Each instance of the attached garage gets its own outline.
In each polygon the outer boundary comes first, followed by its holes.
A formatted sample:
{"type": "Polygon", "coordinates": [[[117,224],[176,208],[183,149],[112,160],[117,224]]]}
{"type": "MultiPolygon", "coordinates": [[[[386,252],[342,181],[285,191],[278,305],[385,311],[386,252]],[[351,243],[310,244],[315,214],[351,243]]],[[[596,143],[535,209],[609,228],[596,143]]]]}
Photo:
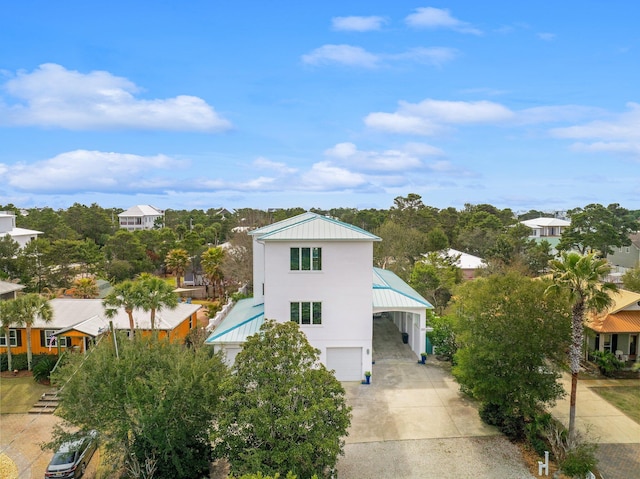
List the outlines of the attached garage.
{"type": "Polygon", "coordinates": [[[335,348],[327,348],[326,353],[326,365],[328,370],[335,370],[336,378],[341,381],[358,381],[363,378],[362,363],[362,347],[356,347],[351,348],[347,347],[337,347],[335,348]]]}

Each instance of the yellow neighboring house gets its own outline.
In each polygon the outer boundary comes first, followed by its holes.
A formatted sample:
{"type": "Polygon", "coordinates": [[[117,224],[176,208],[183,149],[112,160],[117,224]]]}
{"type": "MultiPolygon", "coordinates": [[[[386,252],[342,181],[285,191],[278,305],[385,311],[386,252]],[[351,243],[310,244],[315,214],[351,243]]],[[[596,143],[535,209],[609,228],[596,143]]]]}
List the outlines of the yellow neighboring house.
{"type": "Polygon", "coordinates": [[[636,361],[640,360],[638,353],[638,341],[640,334],[640,293],[621,289],[616,293],[610,293],[614,304],[605,312],[588,317],[586,326],[595,333],[587,338],[589,350],[609,351],[613,353],[620,359],[626,361],[632,360],[636,361]]]}
{"type": "MultiPolygon", "coordinates": [[[[101,299],[83,299],[57,298],[50,301],[53,311],[53,320],[47,324],[38,319],[33,324],[31,334],[32,354],[57,354],[61,351],[71,349],[83,352],[90,348],[97,337],[109,330],[111,321],[115,330],[129,330],[129,318],[124,309],[119,310],[115,317],[107,319],[101,299]]],[[[183,341],[191,330],[197,327],[197,313],[202,305],[186,303],[179,303],[175,309],[161,309],[156,311],[155,326],[160,338],[167,337],[172,341],[183,341]]],[[[16,325],[9,330],[11,349],[12,354],[27,353],[25,326],[16,325]]],[[[150,313],[137,308],[133,313],[135,328],[145,334],[151,334],[150,313]]],[[[7,353],[6,335],[0,335],[0,353],[7,353]]]]}

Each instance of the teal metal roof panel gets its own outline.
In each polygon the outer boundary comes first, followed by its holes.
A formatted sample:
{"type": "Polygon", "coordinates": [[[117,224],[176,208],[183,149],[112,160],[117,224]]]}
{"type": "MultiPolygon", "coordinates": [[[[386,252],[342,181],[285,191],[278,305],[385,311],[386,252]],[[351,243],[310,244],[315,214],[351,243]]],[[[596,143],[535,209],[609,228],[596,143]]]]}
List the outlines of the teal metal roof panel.
{"type": "Polygon", "coordinates": [[[379,268],[373,268],[373,308],[387,308],[391,309],[396,308],[423,308],[432,309],[433,307],[429,302],[400,278],[391,271],[379,268]]]}
{"type": "Polygon", "coordinates": [[[318,240],[365,241],[380,241],[380,238],[358,227],[339,221],[335,219],[313,213],[305,213],[253,231],[249,234],[257,236],[260,241],[318,240]]]}
{"type": "Polygon", "coordinates": [[[238,301],[229,313],[222,321],[205,341],[206,344],[231,343],[240,343],[245,342],[247,337],[252,335],[258,332],[264,321],[264,303],[255,305],[252,297],[238,301]]]}

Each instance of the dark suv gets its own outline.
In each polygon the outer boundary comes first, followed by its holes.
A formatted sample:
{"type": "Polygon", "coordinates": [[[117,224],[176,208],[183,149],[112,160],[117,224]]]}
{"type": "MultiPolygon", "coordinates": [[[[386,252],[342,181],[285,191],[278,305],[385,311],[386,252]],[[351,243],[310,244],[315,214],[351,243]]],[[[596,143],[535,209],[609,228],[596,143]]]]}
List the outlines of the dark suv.
{"type": "Polygon", "coordinates": [[[58,449],[52,458],[45,472],[44,479],[75,479],[80,477],[84,474],[87,465],[90,461],[97,447],[97,434],[94,430],[87,435],[79,438],[79,439],[63,443],[58,449]]]}

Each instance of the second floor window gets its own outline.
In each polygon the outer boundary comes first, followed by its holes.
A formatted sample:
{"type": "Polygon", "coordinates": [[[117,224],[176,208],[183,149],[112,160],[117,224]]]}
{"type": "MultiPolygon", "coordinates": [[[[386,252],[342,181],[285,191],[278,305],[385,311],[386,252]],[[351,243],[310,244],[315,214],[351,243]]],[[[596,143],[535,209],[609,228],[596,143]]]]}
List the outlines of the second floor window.
{"type": "Polygon", "coordinates": [[[322,324],[322,313],[321,302],[290,302],[290,320],[302,325],[318,325],[322,324]]]}
{"type": "Polygon", "coordinates": [[[292,247],[290,250],[290,271],[318,271],[322,270],[322,248],[316,247],[292,247]]]}

